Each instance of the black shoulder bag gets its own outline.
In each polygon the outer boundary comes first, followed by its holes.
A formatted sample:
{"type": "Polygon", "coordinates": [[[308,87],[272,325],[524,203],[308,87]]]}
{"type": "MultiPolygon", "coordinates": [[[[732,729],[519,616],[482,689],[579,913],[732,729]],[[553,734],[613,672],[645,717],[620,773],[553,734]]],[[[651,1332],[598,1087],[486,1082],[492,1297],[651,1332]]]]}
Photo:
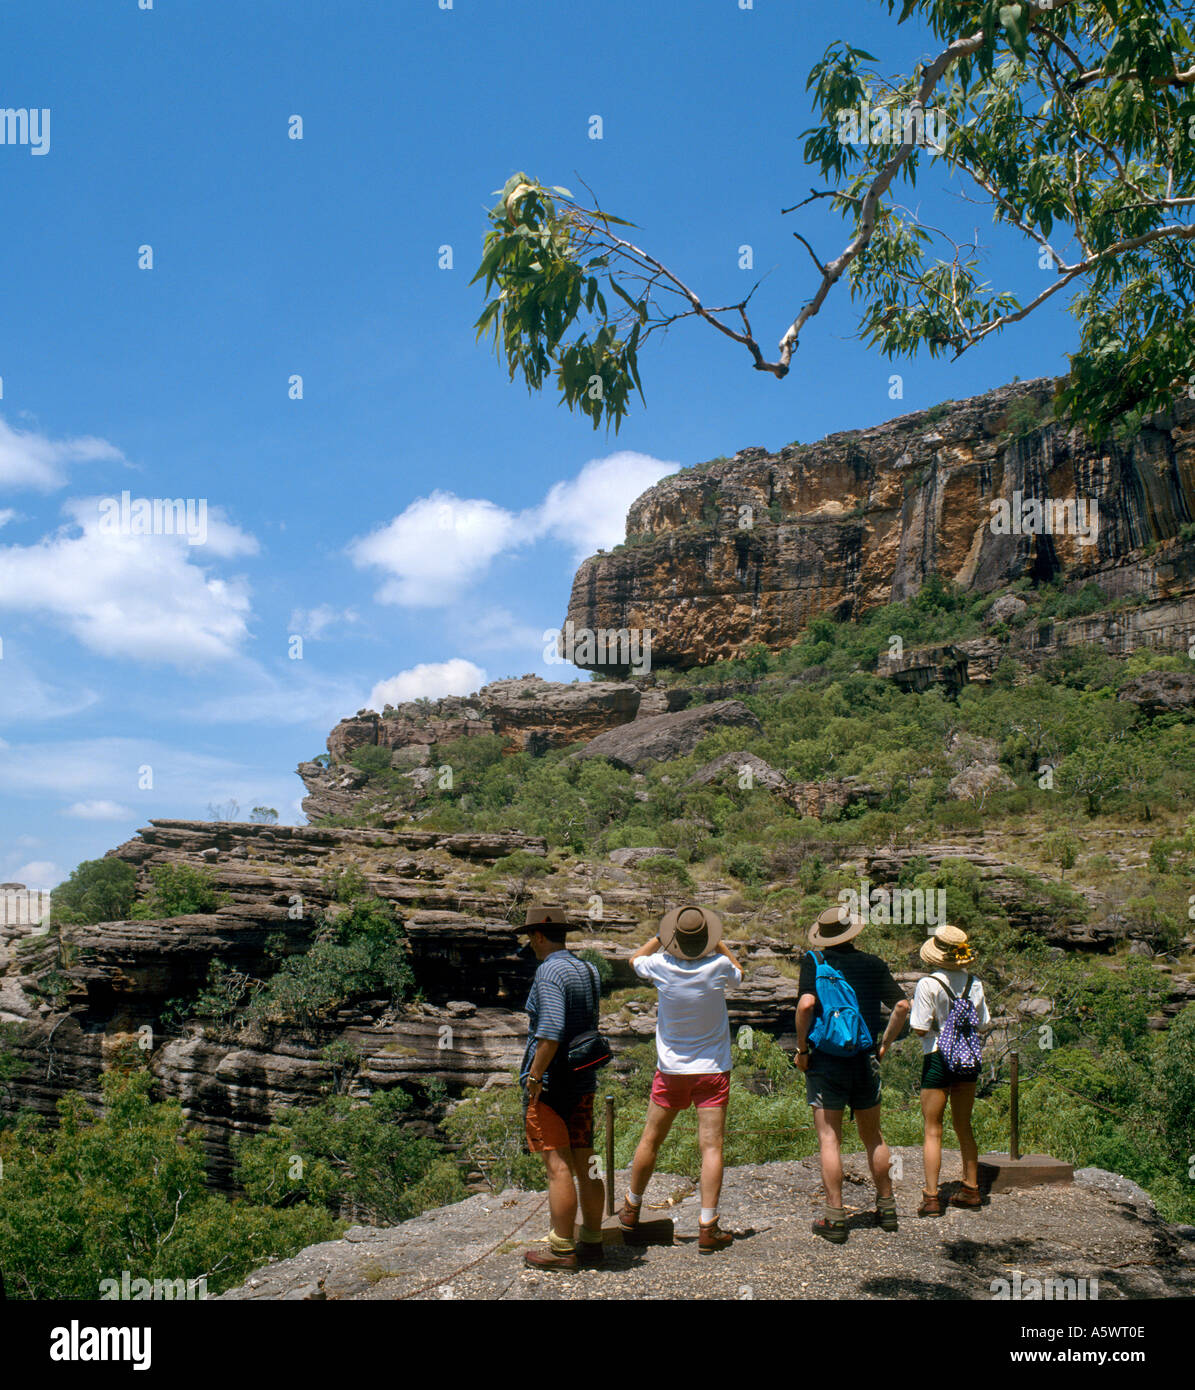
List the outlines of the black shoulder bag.
{"type": "MultiPolygon", "coordinates": [[[[568,1043],[566,1075],[574,1079],[608,1065],[612,1059],[612,1053],[608,1043],[596,1027],[577,1034],[568,1043]]],[[[588,964],[583,961],[578,961],[586,976],[593,994],[593,1015],[596,1024],[599,1017],[599,994],[588,964]]]]}

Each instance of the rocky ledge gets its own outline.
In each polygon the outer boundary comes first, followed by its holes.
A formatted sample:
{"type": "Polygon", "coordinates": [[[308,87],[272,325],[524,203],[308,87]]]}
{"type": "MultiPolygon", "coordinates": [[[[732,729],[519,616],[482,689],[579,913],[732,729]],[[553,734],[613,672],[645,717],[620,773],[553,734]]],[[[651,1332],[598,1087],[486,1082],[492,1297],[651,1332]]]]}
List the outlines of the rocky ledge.
{"type": "MultiPolygon", "coordinates": [[[[1026,1279],[1097,1280],[1099,1300],[1195,1297],[1195,1230],[1162,1222],[1145,1192],[1121,1177],[1096,1169],[1080,1170],[1074,1185],[993,1194],[978,1212],[949,1208],[938,1221],[914,1218],[922,1177],[920,1149],[896,1148],[901,1174],[895,1185],[901,1229],[893,1235],[876,1227],[863,1154],[844,1156],[849,1236],[845,1247],[829,1246],[809,1230],[821,1198],[817,1159],[729,1168],[719,1208],[723,1227],[743,1234],[729,1249],[711,1258],[697,1252],[699,1198],[689,1180],[657,1173],[646,1196],[651,1215],[672,1217],[677,1235],[673,1247],[608,1247],[606,1267],[559,1275],[532,1271],[523,1265],[522,1251],[547,1240],[545,1194],[508,1190],[432,1211],[390,1229],[355,1227],[344,1236],[257,1271],[223,1299],[361,1300],[450,1299],[522,1301],[642,1299],[917,1299],[927,1301],[990,1300],[1017,1271],[1026,1279]]],[[[944,1154],[944,1186],[960,1174],[958,1154],[944,1154]]],[[[620,1194],[629,1175],[616,1174],[620,1194]]]]}

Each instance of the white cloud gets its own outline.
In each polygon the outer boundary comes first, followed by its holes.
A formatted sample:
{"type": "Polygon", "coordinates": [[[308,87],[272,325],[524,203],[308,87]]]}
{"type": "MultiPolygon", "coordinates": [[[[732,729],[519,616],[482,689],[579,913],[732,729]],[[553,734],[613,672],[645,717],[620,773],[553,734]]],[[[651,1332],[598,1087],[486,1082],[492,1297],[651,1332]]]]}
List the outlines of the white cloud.
{"type": "Polygon", "coordinates": [[[88,648],[103,655],[190,668],[233,657],[246,637],[250,606],[246,581],[216,577],[200,564],[205,552],[222,556],[251,553],[257,542],[221,517],[209,519],[208,545],[190,546],[184,536],[125,535],[102,527],[97,499],[73,499],[64,509],[73,521],[34,545],[0,547],[0,609],[44,615],[59,623],[88,648]]]}
{"type": "Polygon", "coordinates": [[[350,544],[347,551],[358,568],[376,567],[390,576],[376,594],[377,601],[413,607],[442,606],[453,603],[471,583],[480,578],[497,555],[522,541],[516,516],[493,503],[480,499],[465,499],[438,490],[427,497],[417,499],[389,523],[350,544]]]}
{"type": "Polygon", "coordinates": [[[579,561],[600,548],[608,548],[624,540],[626,515],[631,504],[648,488],[681,466],[631,451],[620,451],[608,457],[589,461],[574,479],[555,483],[535,513],[536,534],[546,534],[570,546],[574,560],[579,561]]]}
{"type": "Polygon", "coordinates": [[[16,515],[15,509],[0,509],[0,527],[2,527],[12,520],[16,515]]]}
{"type": "Polygon", "coordinates": [[[181,711],[181,716],[188,721],[242,725],[253,723],[296,726],[311,725],[325,731],[341,719],[346,711],[362,708],[362,682],[341,674],[328,675],[311,660],[280,661],[278,673],[246,660],[231,669],[219,692],[181,711]]]}
{"type": "Polygon", "coordinates": [[[113,821],[129,819],[133,814],[129,809],[113,801],[100,799],[73,803],[61,813],[67,816],[86,820],[113,821]]]}
{"type": "Polygon", "coordinates": [[[47,491],[63,486],[67,480],[66,465],[77,462],[108,461],[124,462],[124,456],[116,447],[102,439],[86,436],[55,441],[35,432],[15,430],[0,418],[0,487],[33,489],[47,491]]]}
{"type": "Polygon", "coordinates": [[[96,692],[78,683],[66,685],[55,685],[45,682],[21,659],[15,642],[10,639],[6,644],[0,683],[0,723],[9,724],[17,722],[58,718],[76,713],[95,704],[99,698],[96,692]]]}
{"type": "Polygon", "coordinates": [[[340,610],[328,604],[322,604],[310,609],[295,608],[291,613],[288,623],[288,633],[300,635],[308,639],[316,640],[322,637],[326,629],[333,626],[347,626],[359,622],[359,615],[352,608],[340,610]]]}
{"type": "Polygon", "coordinates": [[[45,860],[28,861],[14,871],[11,878],[5,881],[19,882],[32,889],[44,889],[56,887],[66,876],[54,862],[45,860]]]}
{"type": "Polygon", "coordinates": [[[156,817],[204,818],[208,804],[236,800],[246,810],[259,803],[281,807],[295,796],[295,778],[274,768],[259,769],[235,760],[190,752],[184,739],[169,743],[160,740],[107,737],[82,740],[0,745],[0,783],[11,797],[17,790],[28,803],[39,797],[73,801],[125,801],[140,823],[156,817]],[[152,788],[141,789],[146,766],[152,770],[152,788]]]}
{"type": "Polygon", "coordinates": [[[542,634],[545,625],[520,622],[507,608],[493,607],[471,607],[456,628],[475,651],[523,652],[525,662],[539,657],[545,644],[542,634]]]}
{"type": "Polygon", "coordinates": [[[463,499],[450,492],[437,491],[415,501],[389,523],[348,545],[348,554],[359,568],[376,568],[388,576],[375,596],[378,602],[411,607],[449,607],[482,578],[498,555],[546,538],[569,544],[575,561],[623,539],[627,508],[645,489],[680,466],[627,450],[605,458],[589,461],[574,479],[554,484],[540,504],[517,514],[484,499],[463,499]]]}
{"type": "Polygon", "coordinates": [[[375,685],[364,707],[381,712],[386,704],[394,705],[424,697],[434,699],[449,695],[463,695],[473,693],[486,683],[486,672],[471,662],[458,657],[445,662],[419,664],[375,685]]]}

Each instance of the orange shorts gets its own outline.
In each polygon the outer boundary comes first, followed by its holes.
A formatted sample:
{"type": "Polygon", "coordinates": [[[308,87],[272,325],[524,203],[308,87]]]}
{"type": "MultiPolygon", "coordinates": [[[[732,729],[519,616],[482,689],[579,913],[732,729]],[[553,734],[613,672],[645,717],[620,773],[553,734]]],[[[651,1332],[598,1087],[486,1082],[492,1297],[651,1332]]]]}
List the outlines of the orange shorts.
{"type": "Polygon", "coordinates": [[[569,1148],[592,1149],[594,1126],[593,1115],[594,1093],[590,1092],[571,1098],[566,1113],[559,1113],[543,1096],[525,1107],[525,1131],[528,1150],[532,1153],[569,1148]]]}

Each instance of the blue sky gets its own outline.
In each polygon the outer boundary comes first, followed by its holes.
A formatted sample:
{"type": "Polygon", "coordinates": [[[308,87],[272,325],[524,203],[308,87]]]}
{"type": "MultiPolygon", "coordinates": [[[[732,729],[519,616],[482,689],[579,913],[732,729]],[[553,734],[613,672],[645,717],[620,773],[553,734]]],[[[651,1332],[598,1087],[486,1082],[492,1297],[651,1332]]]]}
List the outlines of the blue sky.
{"type": "MultiPolygon", "coordinates": [[[[742,295],[738,248],[748,243],[767,278],[753,302],[757,334],[771,346],[812,290],[812,266],[790,233],[796,225],[826,254],[843,245],[842,223],[815,208],[799,224],[778,214],[810,189],[800,134],[813,120],[803,77],[833,38],[848,37],[900,73],[929,51],[924,34],[895,24],[876,0],[815,7],[788,0],[614,0],[546,5],[540,0],[359,0],[154,0],[7,0],[0,26],[0,106],[51,110],[49,151],[0,144],[7,201],[0,420],[0,877],[46,887],[158,816],[205,817],[209,803],[267,804],[299,822],[297,762],[322,750],[329,727],[376,695],[463,693],[485,679],[534,671],[560,680],[576,673],[544,662],[542,632],[562,623],[576,560],[621,538],[625,506],[659,475],[741,447],[807,441],[1023,377],[1063,371],[1074,328],[1060,307],[960,361],[890,364],[858,343],[844,292],[807,328],[790,377],[782,383],[750,370],[745,354],[701,324],[683,324],[644,356],[646,399],[615,438],[514,384],[471,329],[483,301],[470,281],[493,193],[516,168],[577,190],[583,177],[609,209],[637,222],[641,240],[714,303],[742,295]],[[187,497],[207,505],[206,542],[103,531],[99,501],[187,497]],[[904,375],[904,400],[888,398],[892,371],[904,375]],[[303,117],[303,140],[287,138],[291,116],[303,117]],[[303,400],[288,397],[291,375],[303,376],[303,400]],[[589,139],[591,115],[603,117],[603,139],[589,139]],[[441,246],[453,247],[453,269],[439,269],[441,246]]],[[[926,220],[982,229],[994,277],[1026,298],[1044,283],[1033,251],[991,230],[987,213],[928,175],[916,189],[926,220]]]]}

